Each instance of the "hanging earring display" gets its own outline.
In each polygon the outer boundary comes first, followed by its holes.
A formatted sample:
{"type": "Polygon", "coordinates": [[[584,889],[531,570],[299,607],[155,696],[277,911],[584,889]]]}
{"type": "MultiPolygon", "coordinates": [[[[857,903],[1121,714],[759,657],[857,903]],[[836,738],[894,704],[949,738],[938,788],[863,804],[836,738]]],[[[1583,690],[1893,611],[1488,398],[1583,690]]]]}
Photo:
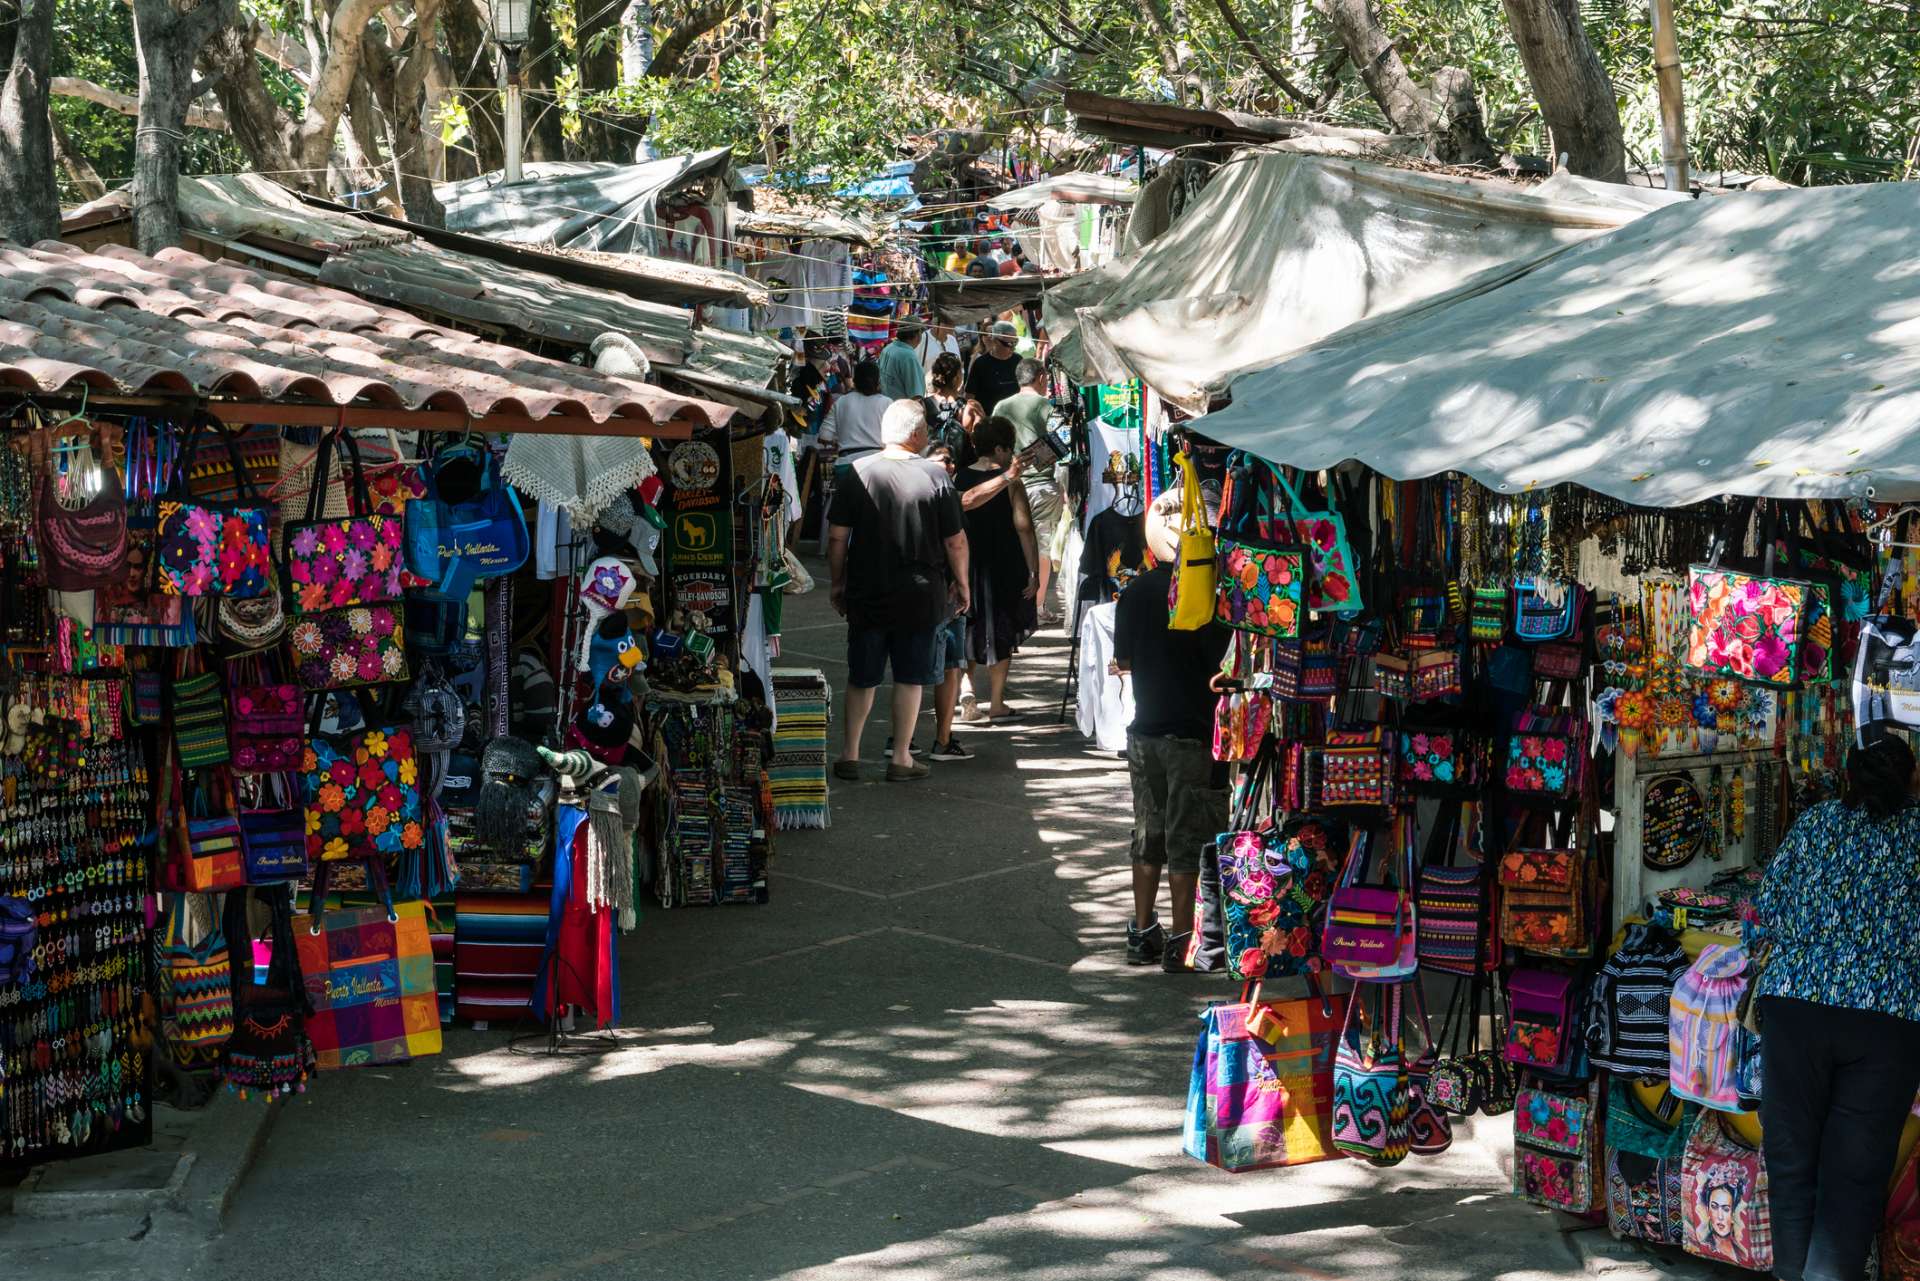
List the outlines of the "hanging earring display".
{"type": "Polygon", "coordinates": [[[1642,855],[1645,866],[1658,870],[1674,870],[1685,867],[1699,854],[1707,838],[1707,807],[1699,790],[1686,775],[1669,773],[1648,781],[1642,796],[1642,855]]]}

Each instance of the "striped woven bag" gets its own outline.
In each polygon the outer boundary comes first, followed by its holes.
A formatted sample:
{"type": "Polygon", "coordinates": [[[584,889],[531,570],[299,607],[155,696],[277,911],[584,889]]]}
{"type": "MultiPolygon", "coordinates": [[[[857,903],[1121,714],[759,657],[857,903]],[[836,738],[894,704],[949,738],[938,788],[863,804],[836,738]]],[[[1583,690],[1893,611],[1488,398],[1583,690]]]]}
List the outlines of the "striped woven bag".
{"type": "Polygon", "coordinates": [[[175,1062],[185,1069],[212,1065],[235,1026],[228,948],[217,919],[197,942],[186,941],[192,915],[191,894],[173,894],[164,932],[157,940],[157,965],[163,1037],[175,1062]]]}

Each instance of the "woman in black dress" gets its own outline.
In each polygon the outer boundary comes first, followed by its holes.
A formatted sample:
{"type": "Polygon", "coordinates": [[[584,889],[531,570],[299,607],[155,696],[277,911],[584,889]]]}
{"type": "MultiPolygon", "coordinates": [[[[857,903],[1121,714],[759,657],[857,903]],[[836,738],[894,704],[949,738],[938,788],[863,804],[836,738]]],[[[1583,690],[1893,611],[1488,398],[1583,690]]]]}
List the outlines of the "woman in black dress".
{"type": "Polygon", "coordinates": [[[1000,719],[1013,715],[1004,700],[1010,660],[1019,643],[1035,629],[1038,550],[1024,487],[1018,482],[1021,466],[1014,453],[1015,427],[1005,419],[991,416],[972,434],[977,460],[956,472],[954,482],[961,495],[969,543],[972,607],[967,630],[970,687],[978,694],[981,690],[979,668],[986,667],[990,706],[984,714],[975,712],[971,719],[1000,719]]]}

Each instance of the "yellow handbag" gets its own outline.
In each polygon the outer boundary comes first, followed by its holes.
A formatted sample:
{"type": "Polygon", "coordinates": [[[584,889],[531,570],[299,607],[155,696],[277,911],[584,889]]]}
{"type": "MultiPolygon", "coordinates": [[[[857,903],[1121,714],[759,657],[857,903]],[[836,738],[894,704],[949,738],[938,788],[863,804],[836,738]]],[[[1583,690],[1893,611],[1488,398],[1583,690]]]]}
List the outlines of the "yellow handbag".
{"type": "Polygon", "coordinates": [[[1175,570],[1173,590],[1169,600],[1169,629],[1174,630],[1199,630],[1211,623],[1215,616],[1216,574],[1214,533],[1207,524],[1197,475],[1189,456],[1183,450],[1174,460],[1183,473],[1182,531],[1180,535],[1179,562],[1175,570]]]}

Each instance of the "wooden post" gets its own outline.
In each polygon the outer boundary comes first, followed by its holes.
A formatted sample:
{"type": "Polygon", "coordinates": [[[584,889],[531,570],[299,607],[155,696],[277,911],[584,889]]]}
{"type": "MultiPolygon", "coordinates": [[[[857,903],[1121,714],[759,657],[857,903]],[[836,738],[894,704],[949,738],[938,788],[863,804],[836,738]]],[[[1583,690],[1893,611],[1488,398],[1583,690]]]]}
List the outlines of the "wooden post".
{"type": "Polygon", "coordinates": [[[1684,193],[1690,190],[1682,78],[1678,52],[1672,0],[1651,0],[1654,57],[1661,118],[1662,156],[1667,189],[1684,193]]]}

